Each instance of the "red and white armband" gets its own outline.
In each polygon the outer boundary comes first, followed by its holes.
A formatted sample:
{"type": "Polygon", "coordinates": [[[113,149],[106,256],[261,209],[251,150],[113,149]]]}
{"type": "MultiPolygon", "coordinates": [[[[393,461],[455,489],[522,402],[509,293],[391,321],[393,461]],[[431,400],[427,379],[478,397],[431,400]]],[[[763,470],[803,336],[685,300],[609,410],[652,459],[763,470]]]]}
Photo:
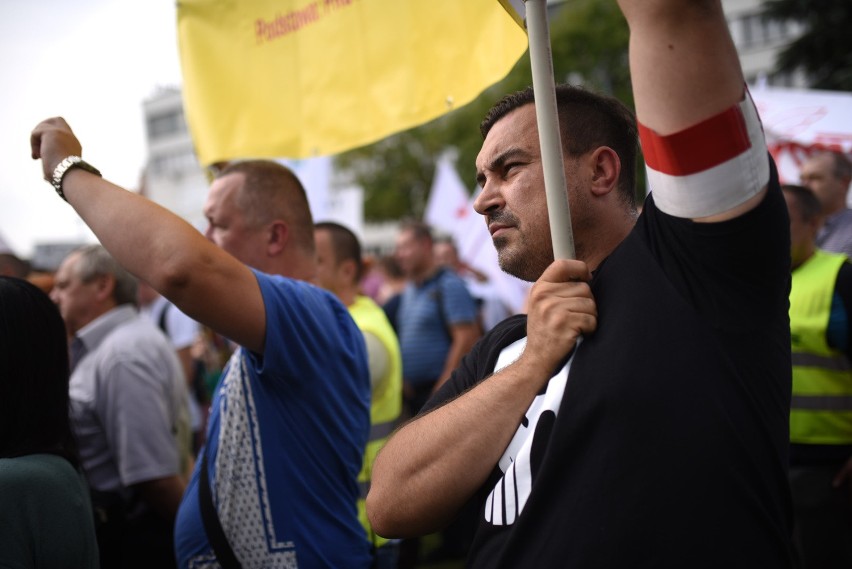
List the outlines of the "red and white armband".
{"type": "Polygon", "coordinates": [[[685,130],[663,137],[639,123],[639,133],[648,173],[650,189],[653,193],[655,203],[661,211],[682,218],[700,218],[725,212],[744,202],[762,190],[768,183],[770,172],[766,144],[761,123],[752,99],[746,89],[745,98],[738,104],[685,130]]]}

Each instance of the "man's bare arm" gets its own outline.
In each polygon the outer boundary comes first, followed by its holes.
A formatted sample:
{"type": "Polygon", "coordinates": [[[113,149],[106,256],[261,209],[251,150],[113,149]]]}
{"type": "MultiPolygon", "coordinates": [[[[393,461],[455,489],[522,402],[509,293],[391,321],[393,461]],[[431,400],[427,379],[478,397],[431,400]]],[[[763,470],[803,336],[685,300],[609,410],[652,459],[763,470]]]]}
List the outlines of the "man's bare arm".
{"type": "MultiPolygon", "coordinates": [[[[146,281],[189,316],[253,351],[262,352],[265,335],[265,311],[258,283],[250,269],[209,241],[189,224],[171,212],[144,198],[80,169],[72,169],[64,176],[63,189],[68,201],[105,247],[121,265],[138,277],[146,281]]],[[[81,155],[81,145],[63,119],[55,118],[41,122],[33,132],[31,142],[33,159],[41,158],[45,178],[50,178],[56,165],[68,155],[81,155]]]]}
{"type": "Polygon", "coordinates": [[[433,393],[437,391],[449,378],[453,371],[459,364],[464,355],[468,353],[481,336],[480,328],[477,322],[456,323],[449,327],[452,341],[445,360],[444,367],[433,389],[433,393]]]}
{"type": "MultiPolygon", "coordinates": [[[[720,1],[716,0],[618,0],[630,28],[630,67],[637,118],[643,125],[661,135],[667,135],[681,131],[730,108],[742,101],[745,84],[736,50],[730,35],[720,1]]],[[[736,217],[755,207],[762,200],[766,189],[730,210],[697,221],[720,221],[736,217]]]]}
{"type": "Polygon", "coordinates": [[[527,347],[518,360],[452,401],[406,424],[392,436],[375,460],[370,493],[367,498],[367,514],[377,534],[388,537],[404,537],[428,533],[445,525],[485,481],[514,435],[532,401],[560,362],[575,347],[578,336],[593,332],[596,325],[596,308],[587,284],[590,274],[584,262],[561,259],[547,269],[531,291],[527,347]]]}
{"type": "Polygon", "coordinates": [[[719,0],[618,0],[630,28],[630,67],[637,117],[644,125],[663,135],[674,133],[722,111],[739,102],[743,94],[744,81],[738,59],[719,0]]]}

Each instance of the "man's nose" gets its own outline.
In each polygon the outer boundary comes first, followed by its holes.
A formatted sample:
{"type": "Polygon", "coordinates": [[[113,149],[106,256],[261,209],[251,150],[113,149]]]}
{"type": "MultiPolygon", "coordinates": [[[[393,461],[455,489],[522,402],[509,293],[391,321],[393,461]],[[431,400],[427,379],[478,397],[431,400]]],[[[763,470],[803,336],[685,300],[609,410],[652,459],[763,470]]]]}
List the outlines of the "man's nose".
{"type": "Polygon", "coordinates": [[[486,213],[500,209],[503,205],[503,201],[498,190],[496,188],[497,184],[486,182],[482,187],[482,189],[475,199],[473,206],[474,210],[481,215],[485,215],[486,213]]]}

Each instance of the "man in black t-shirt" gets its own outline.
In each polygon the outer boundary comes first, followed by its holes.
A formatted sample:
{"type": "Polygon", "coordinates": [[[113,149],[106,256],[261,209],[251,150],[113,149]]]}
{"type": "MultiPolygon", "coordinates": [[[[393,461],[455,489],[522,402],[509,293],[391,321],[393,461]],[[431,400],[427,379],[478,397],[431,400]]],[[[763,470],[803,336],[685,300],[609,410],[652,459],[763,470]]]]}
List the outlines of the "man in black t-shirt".
{"type": "Polygon", "coordinates": [[[475,165],[482,190],[474,206],[489,226],[502,269],[532,282],[528,316],[505,320],[478,343],[419,416],[396,432],[377,459],[367,506],[372,525],[380,535],[405,536],[430,532],[450,521],[462,505],[473,499],[481,514],[467,565],[475,568],[562,567],[791,567],[790,504],[786,475],[790,386],[790,339],[787,312],[790,258],[785,206],[754,107],[747,92],[719,1],[712,0],[619,0],[631,30],[631,68],[639,125],[625,107],[613,99],[563,85],[556,92],[577,260],[553,260],[532,91],[523,91],[498,101],[483,123],[484,144],[475,165]],[[642,142],[652,192],[638,217],[633,199],[636,131],[642,142]]]}

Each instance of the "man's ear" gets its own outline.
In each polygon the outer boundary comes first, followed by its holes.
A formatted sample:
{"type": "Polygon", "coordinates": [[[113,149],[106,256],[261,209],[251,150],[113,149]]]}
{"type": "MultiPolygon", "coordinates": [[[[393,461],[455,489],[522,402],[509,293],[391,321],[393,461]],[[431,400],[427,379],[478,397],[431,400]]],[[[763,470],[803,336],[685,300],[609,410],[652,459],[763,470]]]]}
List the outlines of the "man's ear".
{"type": "Polygon", "coordinates": [[[108,274],[94,276],[93,282],[95,283],[96,297],[100,300],[108,299],[113,297],[116,284],[114,275],[108,274]]]}
{"type": "Polygon", "coordinates": [[[289,239],[289,228],[284,221],[275,219],[270,225],[268,232],[268,240],[267,245],[268,249],[268,253],[272,256],[279,254],[286,246],[289,239]]]}
{"type": "Polygon", "coordinates": [[[356,262],[352,259],[347,259],[339,263],[338,269],[343,275],[347,282],[355,282],[355,276],[357,272],[356,262]]]}
{"type": "Polygon", "coordinates": [[[606,146],[602,146],[594,150],[589,158],[592,169],[591,188],[593,195],[600,196],[605,195],[616,188],[620,177],[621,165],[620,158],[614,150],[606,146]]]}
{"type": "Polygon", "coordinates": [[[820,215],[815,215],[811,219],[804,222],[807,226],[810,234],[815,242],[816,237],[823,225],[825,221],[824,216],[820,215]]]}

